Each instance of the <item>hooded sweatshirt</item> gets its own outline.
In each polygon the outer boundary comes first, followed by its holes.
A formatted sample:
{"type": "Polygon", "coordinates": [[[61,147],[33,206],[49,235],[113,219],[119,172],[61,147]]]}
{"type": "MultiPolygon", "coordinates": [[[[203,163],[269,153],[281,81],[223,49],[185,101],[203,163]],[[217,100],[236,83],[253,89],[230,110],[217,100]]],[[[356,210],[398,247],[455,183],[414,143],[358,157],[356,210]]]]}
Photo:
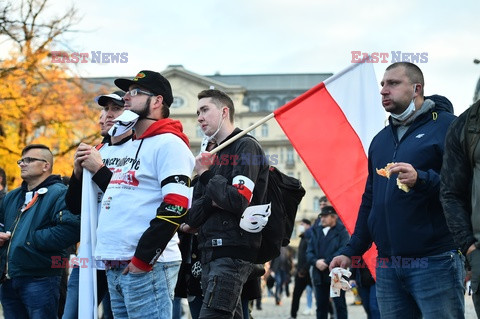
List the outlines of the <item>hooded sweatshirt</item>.
{"type": "Polygon", "coordinates": [[[453,108],[449,100],[441,96],[425,97],[424,106],[430,107],[429,112],[420,112],[399,140],[397,132],[398,126],[393,123],[390,116],[390,124],[377,134],[370,145],[368,156],[368,178],[354,232],[349,243],[341,253],[348,256],[361,256],[369,247],[372,241],[376,243],[379,257],[403,256],[408,257],[420,257],[436,255],[457,248],[447,226],[439,198],[440,175],[446,131],[455,117],[452,113],[453,108]],[[410,163],[418,173],[417,182],[407,193],[397,187],[396,182],[397,175],[393,175],[388,179],[377,174],[375,169],[384,167],[391,162],[401,162],[410,163]],[[431,107],[433,101],[435,106],[431,107]]]}
{"type": "Polygon", "coordinates": [[[150,271],[157,260],[164,262],[181,260],[176,231],[184,219],[191,202],[190,177],[194,167],[194,158],[188,146],[188,139],[182,131],[181,122],[170,119],[161,119],[152,124],[141,136],[115,148],[115,156],[110,157],[108,165],[111,169],[113,174],[102,200],[97,231],[97,242],[95,254],[97,260],[131,260],[133,264],[143,270],[150,271]]]}

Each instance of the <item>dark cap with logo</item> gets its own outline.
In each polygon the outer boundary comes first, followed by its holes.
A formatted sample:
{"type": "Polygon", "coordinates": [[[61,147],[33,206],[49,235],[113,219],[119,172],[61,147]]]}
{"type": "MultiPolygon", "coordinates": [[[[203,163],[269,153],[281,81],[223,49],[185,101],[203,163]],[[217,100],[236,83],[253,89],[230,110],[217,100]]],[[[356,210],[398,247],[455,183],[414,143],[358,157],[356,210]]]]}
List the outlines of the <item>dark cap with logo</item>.
{"type": "Polygon", "coordinates": [[[335,210],[332,206],[326,206],[324,207],[323,207],[319,215],[320,216],[333,215],[337,215],[337,214],[335,210]]]}
{"type": "Polygon", "coordinates": [[[137,85],[143,88],[148,90],[156,95],[162,95],[164,103],[168,106],[172,105],[173,99],[173,95],[171,86],[168,80],[159,73],[157,72],[146,70],[142,70],[132,80],[119,78],[114,81],[115,85],[121,89],[126,92],[131,85],[137,85]]]}
{"type": "Polygon", "coordinates": [[[110,94],[102,95],[96,97],[95,100],[100,106],[106,106],[109,100],[118,105],[119,106],[123,107],[124,106],[124,102],[123,97],[126,93],[122,91],[116,91],[110,94]]]}

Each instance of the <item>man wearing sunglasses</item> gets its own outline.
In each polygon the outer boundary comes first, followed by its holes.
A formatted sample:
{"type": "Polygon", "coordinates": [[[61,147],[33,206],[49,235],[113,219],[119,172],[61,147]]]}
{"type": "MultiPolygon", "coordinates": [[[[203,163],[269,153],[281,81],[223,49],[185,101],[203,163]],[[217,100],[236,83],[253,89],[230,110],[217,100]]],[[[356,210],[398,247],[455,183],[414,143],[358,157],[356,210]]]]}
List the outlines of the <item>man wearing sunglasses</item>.
{"type": "Polygon", "coordinates": [[[5,277],[0,289],[0,297],[5,318],[57,318],[57,312],[59,296],[59,287],[62,270],[62,258],[67,257],[65,249],[79,240],[80,228],[79,218],[70,213],[66,208],[64,199],[66,188],[59,175],[52,175],[53,155],[47,146],[39,144],[32,144],[23,149],[21,158],[17,161],[23,181],[21,186],[7,194],[0,207],[0,243],[1,269],[5,277]]]}
{"type": "Polygon", "coordinates": [[[169,82],[159,73],[146,70],[138,73],[133,80],[125,79],[115,79],[115,85],[126,92],[124,98],[126,110],[122,116],[128,115],[130,122],[118,120],[113,130],[132,125],[135,132],[134,138],[115,150],[115,157],[111,159],[113,173],[101,203],[97,232],[96,259],[105,262],[113,314],[115,318],[171,318],[174,289],[181,261],[181,256],[176,231],[184,219],[191,202],[190,177],[194,166],[194,158],[189,148],[189,142],[179,121],[169,119],[169,108],[173,101],[172,89],[169,82]]]}

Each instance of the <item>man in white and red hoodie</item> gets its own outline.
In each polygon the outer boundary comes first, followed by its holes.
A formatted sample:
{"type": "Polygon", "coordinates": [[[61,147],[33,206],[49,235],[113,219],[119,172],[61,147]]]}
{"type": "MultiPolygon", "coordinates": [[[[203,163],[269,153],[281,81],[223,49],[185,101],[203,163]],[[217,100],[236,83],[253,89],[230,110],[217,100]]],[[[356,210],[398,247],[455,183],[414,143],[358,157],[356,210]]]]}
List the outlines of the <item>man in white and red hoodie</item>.
{"type": "MultiPolygon", "coordinates": [[[[124,97],[126,110],[122,116],[133,117],[134,136],[132,140],[116,148],[114,157],[109,157],[109,166],[114,172],[102,200],[97,231],[97,243],[94,257],[105,262],[114,318],[171,318],[174,290],[181,261],[176,231],[184,219],[191,202],[190,178],[194,165],[194,158],[189,148],[188,138],[182,131],[181,122],[169,119],[169,107],[174,100],[170,84],[161,74],[151,71],[140,71],[133,80],[123,79],[116,79],[115,84],[126,93],[124,97]]],[[[120,126],[129,125],[123,121],[120,126]]]]}

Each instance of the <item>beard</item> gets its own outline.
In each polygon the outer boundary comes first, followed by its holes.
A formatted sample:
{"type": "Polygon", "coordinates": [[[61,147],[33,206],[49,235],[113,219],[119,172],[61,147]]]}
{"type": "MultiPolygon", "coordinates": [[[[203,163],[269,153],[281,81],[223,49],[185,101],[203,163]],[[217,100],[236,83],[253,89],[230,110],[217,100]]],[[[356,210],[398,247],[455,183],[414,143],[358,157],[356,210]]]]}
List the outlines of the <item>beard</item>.
{"type": "Polygon", "coordinates": [[[135,113],[139,115],[139,116],[138,120],[145,119],[150,115],[150,111],[149,107],[150,103],[152,97],[150,95],[146,101],[142,109],[138,110],[139,111],[131,110],[135,113]]]}

